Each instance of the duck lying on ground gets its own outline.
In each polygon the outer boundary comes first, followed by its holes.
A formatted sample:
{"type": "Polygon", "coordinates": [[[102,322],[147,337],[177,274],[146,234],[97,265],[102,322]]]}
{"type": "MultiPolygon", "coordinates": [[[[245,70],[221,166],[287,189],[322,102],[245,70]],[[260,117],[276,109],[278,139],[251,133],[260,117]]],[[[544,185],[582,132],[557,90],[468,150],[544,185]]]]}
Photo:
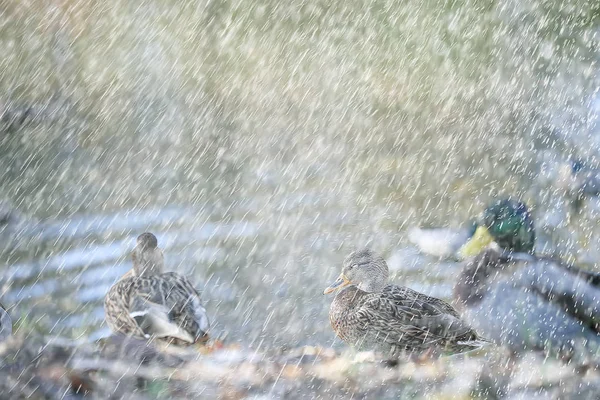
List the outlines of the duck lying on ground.
{"type": "Polygon", "coordinates": [[[437,356],[444,354],[453,354],[478,349],[487,341],[462,319],[452,306],[442,300],[425,295],[405,287],[388,284],[388,268],[384,259],[370,250],[366,249],[352,253],[345,259],[340,277],[324,291],[325,295],[344,287],[334,298],[329,313],[331,325],[338,336],[345,342],[353,347],[377,350],[392,358],[407,354],[418,357],[437,356]]]}
{"type": "Polygon", "coordinates": [[[137,245],[132,254],[133,268],[111,287],[105,298],[104,304],[107,323],[113,331],[137,338],[155,338],[178,344],[191,344],[208,339],[209,320],[198,293],[188,279],[174,272],[164,272],[164,257],[157,245],[157,238],[151,233],[144,233],[137,238],[137,245]]]}

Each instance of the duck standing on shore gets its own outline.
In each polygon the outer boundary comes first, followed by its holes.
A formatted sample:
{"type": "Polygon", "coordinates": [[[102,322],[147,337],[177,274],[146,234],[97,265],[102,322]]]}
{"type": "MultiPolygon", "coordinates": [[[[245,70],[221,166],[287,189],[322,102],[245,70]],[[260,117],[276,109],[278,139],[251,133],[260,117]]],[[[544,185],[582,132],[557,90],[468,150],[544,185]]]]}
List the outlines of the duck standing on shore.
{"type": "Polygon", "coordinates": [[[104,305],[107,323],[113,331],[138,338],[147,339],[154,338],[181,345],[194,343],[208,340],[209,320],[198,293],[188,279],[174,272],[164,272],[164,255],[158,247],[157,238],[151,233],[144,233],[137,238],[137,245],[132,254],[133,268],[111,287],[105,298],[104,305]]]}
{"type": "Polygon", "coordinates": [[[365,249],[350,254],[344,261],[341,276],[323,292],[327,294],[345,287],[335,297],[330,308],[330,322],[337,335],[345,342],[354,347],[380,351],[386,356],[394,358],[408,353],[419,358],[459,353],[478,349],[487,341],[481,337],[463,320],[452,306],[442,300],[425,295],[405,287],[388,284],[388,267],[384,259],[369,249],[365,249]]]}

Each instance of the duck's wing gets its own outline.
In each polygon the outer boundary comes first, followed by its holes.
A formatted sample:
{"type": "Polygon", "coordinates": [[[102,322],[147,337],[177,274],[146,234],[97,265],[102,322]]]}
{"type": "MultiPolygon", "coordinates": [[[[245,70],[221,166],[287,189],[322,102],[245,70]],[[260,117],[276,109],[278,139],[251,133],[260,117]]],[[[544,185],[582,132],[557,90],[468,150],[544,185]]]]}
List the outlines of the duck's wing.
{"type": "Polygon", "coordinates": [[[600,333],[600,275],[575,268],[550,259],[538,259],[525,268],[519,270],[518,274],[514,276],[514,281],[519,285],[541,297],[546,301],[560,306],[568,315],[577,320],[584,326],[600,333]]]}
{"type": "Polygon", "coordinates": [[[456,310],[455,308],[445,301],[434,297],[429,296],[406,287],[392,286],[392,290],[397,291],[403,292],[405,297],[415,299],[422,303],[427,304],[435,309],[438,313],[443,314],[448,314],[457,318],[460,318],[460,314],[456,310]]]}
{"type": "Polygon", "coordinates": [[[366,296],[357,312],[358,319],[364,327],[366,334],[374,334],[392,346],[403,349],[422,349],[438,345],[442,346],[452,342],[463,342],[474,341],[480,339],[473,329],[456,316],[456,311],[450,313],[443,311],[451,305],[440,306],[441,299],[434,303],[428,301],[429,297],[413,291],[390,284],[383,292],[366,296]],[[421,296],[414,296],[417,293],[421,296]]]}
{"type": "Polygon", "coordinates": [[[172,338],[178,339],[188,343],[194,343],[195,339],[190,333],[180,327],[174,319],[170,315],[170,311],[166,306],[149,301],[137,295],[133,300],[130,316],[134,319],[143,332],[145,337],[172,338]]]}
{"type": "Polygon", "coordinates": [[[575,265],[565,264],[559,263],[561,267],[569,271],[573,274],[585,280],[587,283],[600,289],[600,273],[589,271],[583,270],[574,266],[575,265]]]}
{"type": "Polygon", "coordinates": [[[202,305],[197,291],[186,278],[174,273],[168,273],[139,280],[134,295],[131,299],[130,308],[130,315],[147,336],[176,338],[188,343],[192,343],[205,336],[209,328],[209,322],[206,311],[202,305]]]}

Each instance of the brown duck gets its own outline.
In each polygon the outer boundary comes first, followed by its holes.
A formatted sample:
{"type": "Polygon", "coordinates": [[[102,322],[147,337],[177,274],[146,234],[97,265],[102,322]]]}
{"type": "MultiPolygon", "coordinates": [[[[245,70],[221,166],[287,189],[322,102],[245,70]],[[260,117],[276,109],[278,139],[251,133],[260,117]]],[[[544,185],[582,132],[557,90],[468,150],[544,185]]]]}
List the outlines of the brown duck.
{"type": "Polygon", "coordinates": [[[138,237],[136,246],[132,254],[133,268],[111,287],[105,298],[104,305],[107,323],[113,331],[138,338],[154,338],[178,344],[192,344],[198,341],[204,341],[208,339],[209,320],[198,293],[188,279],[174,272],[164,272],[164,255],[157,245],[157,238],[151,233],[144,233],[138,237]]]}
{"type": "Polygon", "coordinates": [[[487,340],[479,336],[475,330],[462,320],[454,308],[442,300],[419,293],[409,288],[387,284],[389,272],[384,259],[367,248],[350,254],[344,261],[341,276],[323,292],[327,294],[344,287],[335,297],[330,308],[330,322],[337,335],[346,343],[356,348],[377,350],[389,357],[395,357],[405,354],[421,357],[460,353],[480,348],[487,340]]]}

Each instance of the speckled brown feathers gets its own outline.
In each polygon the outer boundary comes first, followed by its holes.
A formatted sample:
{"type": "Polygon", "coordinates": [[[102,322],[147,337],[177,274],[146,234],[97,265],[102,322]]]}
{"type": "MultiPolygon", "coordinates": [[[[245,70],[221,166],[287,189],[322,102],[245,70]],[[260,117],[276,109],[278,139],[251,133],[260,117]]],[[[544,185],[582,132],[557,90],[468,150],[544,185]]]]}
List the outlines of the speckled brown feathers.
{"type": "Polygon", "coordinates": [[[452,306],[438,299],[427,296],[410,289],[389,284],[380,293],[366,293],[354,286],[347,287],[335,297],[330,310],[330,321],[335,332],[344,342],[359,348],[374,348],[383,352],[390,356],[396,356],[406,353],[424,353],[431,350],[433,354],[456,353],[471,350],[482,345],[468,342],[481,340],[477,333],[461,320],[452,306]]]}
{"type": "Polygon", "coordinates": [[[460,317],[456,310],[449,304],[439,299],[428,296],[408,288],[394,285],[386,285],[378,274],[387,275],[387,265],[383,259],[368,250],[352,253],[345,261],[341,278],[329,288],[336,288],[343,285],[348,286],[337,294],[330,307],[330,322],[337,335],[345,342],[352,346],[363,349],[374,349],[392,357],[407,354],[419,355],[426,354],[431,355],[452,354],[477,349],[486,341],[460,317]]]}
{"type": "Polygon", "coordinates": [[[140,338],[155,338],[179,344],[190,344],[200,340],[206,340],[209,322],[197,291],[185,277],[173,272],[162,273],[163,265],[163,256],[157,246],[155,235],[145,233],[138,238],[138,245],[133,253],[134,268],[112,286],[105,298],[104,304],[107,323],[113,331],[140,338]]]}
{"type": "MultiPolygon", "coordinates": [[[[144,277],[130,277],[119,281],[112,287],[105,299],[106,321],[113,331],[140,338],[147,338],[151,334],[145,331],[130,314],[138,310],[143,310],[148,302],[163,305],[169,310],[169,319],[191,335],[195,340],[203,339],[206,333],[202,330],[198,321],[196,321],[194,307],[195,303],[200,301],[198,293],[187,279],[175,273],[165,273],[156,276],[144,277]]],[[[171,338],[174,343],[181,344],[181,340],[171,338]]]]}

